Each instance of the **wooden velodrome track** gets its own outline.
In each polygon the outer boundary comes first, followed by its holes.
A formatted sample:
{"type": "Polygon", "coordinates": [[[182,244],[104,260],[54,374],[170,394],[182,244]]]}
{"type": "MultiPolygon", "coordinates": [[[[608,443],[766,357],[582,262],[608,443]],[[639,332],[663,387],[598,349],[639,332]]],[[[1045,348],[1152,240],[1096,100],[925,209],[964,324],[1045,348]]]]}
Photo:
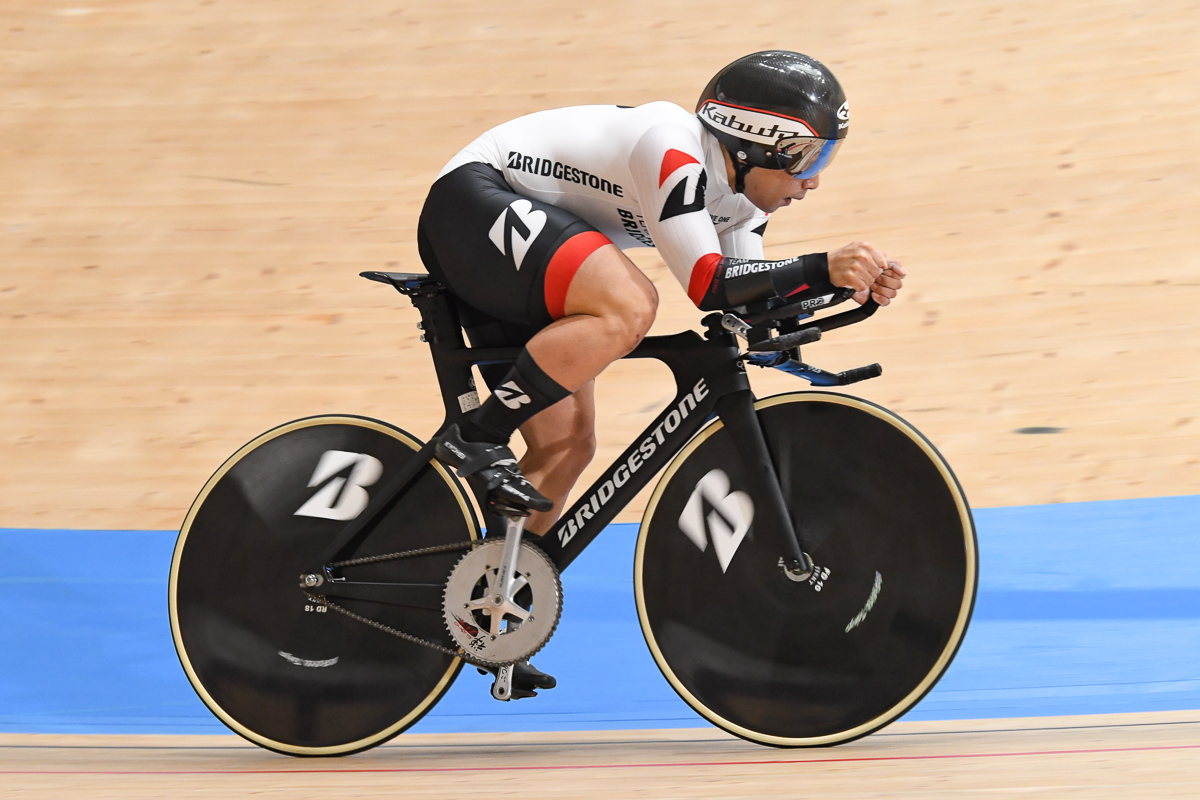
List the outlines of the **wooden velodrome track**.
{"type": "MultiPolygon", "coordinates": [[[[482,130],[524,112],[577,103],[692,102],[711,73],[742,53],[776,46],[808,51],[836,69],[853,103],[851,138],[817,192],[772,220],[767,253],[779,257],[867,239],[905,262],[912,276],[897,306],[805,353],[827,369],[882,361],[885,377],[854,388],[917,424],[945,452],[977,507],[1200,493],[1200,379],[1197,364],[1200,240],[1195,213],[1200,195],[1200,15],[1194,2],[752,2],[569,3],[520,0],[494,7],[465,3],[140,0],[51,4],[10,0],[0,10],[0,527],[175,528],[205,478],[240,444],[286,419],[334,411],[381,417],[426,437],[440,420],[431,367],[404,298],[354,276],[363,269],[420,270],[413,234],[424,191],[443,162],[482,130]],[[1021,435],[1024,428],[1061,428],[1056,435],[1021,435]]],[[[1158,714],[1139,718],[902,724],[836,751],[770,751],[705,731],[402,738],[367,755],[334,762],[286,761],[228,739],[0,737],[4,796],[381,795],[420,785],[418,796],[464,796],[470,789],[533,796],[874,796],[989,793],[1047,796],[1197,796],[1199,716],[1158,714]]],[[[643,363],[617,365],[599,381],[601,464],[606,463],[672,394],[664,371],[643,363]]],[[[651,250],[633,256],[660,288],[659,333],[696,325],[699,317],[651,250]]],[[[760,394],[797,388],[787,376],[753,375],[760,394]]]]}
{"type": "Polygon", "coordinates": [[[73,798],[226,797],[467,798],[479,795],[531,798],[650,798],[705,797],[739,799],[828,797],[849,800],[862,798],[978,796],[1064,798],[1195,798],[1200,787],[1200,712],[1155,713],[1153,720],[1134,720],[1132,715],[997,720],[984,724],[900,722],[869,738],[834,749],[775,750],[748,743],[712,729],[525,734],[405,735],[361,756],[328,760],[296,759],[270,755],[234,737],[52,736],[0,737],[0,775],[18,792],[4,796],[73,798]]]}

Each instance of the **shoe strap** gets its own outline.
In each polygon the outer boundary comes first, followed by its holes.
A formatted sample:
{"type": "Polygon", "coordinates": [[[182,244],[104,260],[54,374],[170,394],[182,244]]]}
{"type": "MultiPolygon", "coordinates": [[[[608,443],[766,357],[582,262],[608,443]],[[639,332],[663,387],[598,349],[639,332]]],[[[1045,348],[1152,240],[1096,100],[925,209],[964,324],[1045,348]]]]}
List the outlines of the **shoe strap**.
{"type": "Polygon", "coordinates": [[[477,455],[463,461],[456,469],[459,476],[465,478],[490,467],[501,467],[507,462],[516,467],[517,462],[511,449],[504,445],[492,444],[477,455]]]}

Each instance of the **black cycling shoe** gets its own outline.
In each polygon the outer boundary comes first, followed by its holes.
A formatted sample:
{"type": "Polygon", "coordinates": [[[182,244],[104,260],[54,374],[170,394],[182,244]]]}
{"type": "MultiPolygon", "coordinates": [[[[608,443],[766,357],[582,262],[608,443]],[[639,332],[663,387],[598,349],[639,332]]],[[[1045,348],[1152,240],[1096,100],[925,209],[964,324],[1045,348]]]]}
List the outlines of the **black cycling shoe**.
{"type": "Polygon", "coordinates": [[[458,475],[464,478],[484,496],[497,513],[506,516],[526,516],[533,511],[547,511],[553,508],[553,501],[543,496],[533,487],[519,470],[515,456],[506,445],[484,442],[468,442],[462,438],[457,424],[453,424],[440,436],[435,439],[435,454],[438,459],[456,469],[458,475]]]}
{"type": "MultiPolygon", "coordinates": [[[[547,690],[555,688],[557,683],[554,677],[540,671],[529,662],[525,661],[513,664],[511,692],[511,699],[520,699],[536,697],[538,689],[547,690]]],[[[480,674],[489,674],[496,675],[496,668],[486,669],[479,667],[480,674]]]]}

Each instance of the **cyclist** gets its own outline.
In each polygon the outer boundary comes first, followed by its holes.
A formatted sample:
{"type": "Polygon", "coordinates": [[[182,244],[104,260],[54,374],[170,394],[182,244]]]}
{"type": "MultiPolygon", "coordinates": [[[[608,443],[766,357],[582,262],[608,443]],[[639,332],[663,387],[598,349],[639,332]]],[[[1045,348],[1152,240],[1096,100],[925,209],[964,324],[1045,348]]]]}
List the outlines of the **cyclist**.
{"type": "Polygon", "coordinates": [[[467,337],[477,347],[524,346],[514,365],[481,369],[492,393],[483,406],[438,438],[436,454],[500,506],[531,513],[526,528],[537,534],[549,529],[595,450],[593,380],[606,366],[630,352],[649,330],[659,301],[654,287],[621,249],[653,245],[699,310],[735,309],[774,297],[819,297],[843,286],[862,304],[869,297],[886,306],[901,287],[905,269],[869,243],[855,242],[837,250],[776,261],[764,259],[762,238],[770,214],[819,187],[821,171],[832,161],[849,130],[848,102],[835,76],[817,60],[788,50],[748,54],[720,70],[703,91],[694,114],[666,101],[637,106],[579,106],[539,112],[507,122],[483,134],[449,161],[430,189],[418,225],[419,253],[429,272],[456,296],[467,337]],[[519,427],[528,449],[519,466],[506,443],[519,427]]]}

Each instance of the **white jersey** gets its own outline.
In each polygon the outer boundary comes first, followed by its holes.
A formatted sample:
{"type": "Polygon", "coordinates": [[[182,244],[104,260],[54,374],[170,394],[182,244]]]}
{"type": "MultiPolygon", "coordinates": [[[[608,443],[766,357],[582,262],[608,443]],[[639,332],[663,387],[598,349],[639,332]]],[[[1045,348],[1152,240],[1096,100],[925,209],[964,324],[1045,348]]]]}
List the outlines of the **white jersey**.
{"type": "Polygon", "coordinates": [[[483,162],[499,170],[514,192],[568,210],[600,231],[620,248],[655,246],[671,271],[696,303],[700,294],[692,275],[711,275],[711,262],[722,257],[763,259],[762,231],[769,216],[729,186],[722,147],[693,114],[670,102],[655,102],[633,108],[614,106],[579,106],[533,113],[492,128],[462,150],[440,171],[438,178],[467,163],[483,162]]]}

